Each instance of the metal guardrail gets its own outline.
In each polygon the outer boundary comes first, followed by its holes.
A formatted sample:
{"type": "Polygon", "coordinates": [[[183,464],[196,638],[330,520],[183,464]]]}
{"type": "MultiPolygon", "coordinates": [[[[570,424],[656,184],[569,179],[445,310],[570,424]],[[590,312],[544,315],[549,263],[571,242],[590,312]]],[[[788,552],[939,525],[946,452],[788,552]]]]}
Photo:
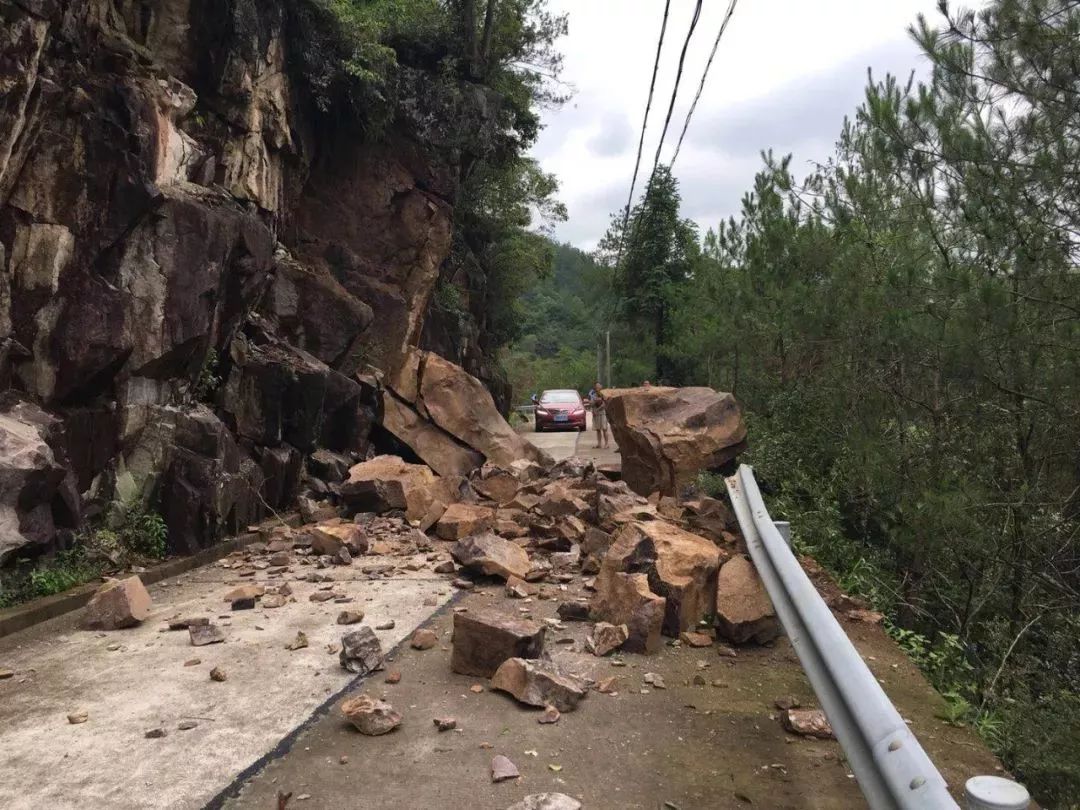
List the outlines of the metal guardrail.
{"type": "MultiPolygon", "coordinates": [[[[881,687],[795,557],[766,510],[751,467],[742,464],[736,475],[725,480],[729,495],[754,565],[768,592],[780,622],[798,656],[863,793],[872,810],[934,810],[959,807],[947,790],[946,783],[881,687]]],[[[969,808],[1024,808],[1028,806],[1026,789],[1016,783],[995,777],[976,777],[967,783],[969,808]],[[1008,804],[999,801],[1011,792],[1014,798],[1008,804]],[[991,787],[990,792],[972,793],[985,786],[991,787]]]]}

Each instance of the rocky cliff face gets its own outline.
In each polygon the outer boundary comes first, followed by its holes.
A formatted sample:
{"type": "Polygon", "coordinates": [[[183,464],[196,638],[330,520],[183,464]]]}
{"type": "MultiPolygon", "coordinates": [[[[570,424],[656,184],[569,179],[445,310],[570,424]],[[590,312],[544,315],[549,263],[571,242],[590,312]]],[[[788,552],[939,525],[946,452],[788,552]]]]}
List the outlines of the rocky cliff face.
{"type": "Polygon", "coordinates": [[[359,136],[340,109],[318,109],[303,73],[305,27],[319,24],[317,7],[298,0],[0,0],[0,389],[0,558],[60,545],[93,514],[118,503],[147,503],[165,516],[173,550],[192,550],[294,501],[301,486],[326,490],[305,459],[319,449],[358,459],[369,451],[372,424],[381,418],[381,394],[357,373],[373,367],[393,376],[419,341],[432,290],[449,247],[458,162],[453,133],[431,121],[467,129],[493,125],[483,90],[463,87],[455,111],[425,109],[423,71],[415,71],[412,120],[397,120],[378,144],[359,136]]]}

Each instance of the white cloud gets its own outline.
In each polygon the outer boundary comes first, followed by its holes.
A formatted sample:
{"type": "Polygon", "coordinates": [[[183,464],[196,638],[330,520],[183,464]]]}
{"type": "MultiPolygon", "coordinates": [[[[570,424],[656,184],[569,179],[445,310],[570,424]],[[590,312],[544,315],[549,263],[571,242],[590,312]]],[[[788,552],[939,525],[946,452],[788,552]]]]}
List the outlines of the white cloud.
{"type": "MultiPolygon", "coordinates": [[[[794,152],[796,172],[829,156],[844,119],[862,100],[868,66],[879,76],[925,69],[925,61],[905,31],[920,12],[935,20],[937,0],[741,0],[721,44],[675,169],[683,190],[685,212],[705,228],[738,212],[740,200],[760,166],[759,151],[772,147],[777,153],[794,152]]],[[[610,214],[626,203],[663,8],[658,0],[551,0],[552,9],[569,14],[569,34],[562,42],[565,64],[564,78],[577,92],[565,107],[544,114],[545,129],[533,152],[546,170],[557,174],[571,219],[557,229],[557,236],[588,249],[602,236],[610,214]]],[[[672,90],[678,56],[694,5],[690,0],[673,0],[637,188],[650,170],[672,90]]],[[[687,56],[686,67],[661,160],[669,160],[727,4],[721,0],[707,1],[687,56]]]]}

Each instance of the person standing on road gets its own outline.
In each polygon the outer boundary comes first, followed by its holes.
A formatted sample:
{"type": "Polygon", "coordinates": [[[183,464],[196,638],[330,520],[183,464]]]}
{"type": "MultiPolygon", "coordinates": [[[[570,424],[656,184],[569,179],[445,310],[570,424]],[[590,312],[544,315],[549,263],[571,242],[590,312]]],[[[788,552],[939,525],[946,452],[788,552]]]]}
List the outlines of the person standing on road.
{"type": "Polygon", "coordinates": [[[600,449],[602,439],[604,448],[609,447],[609,436],[607,428],[606,411],[606,402],[600,382],[596,382],[593,388],[589,393],[589,403],[593,416],[593,426],[596,433],[596,442],[595,449],[600,449]]]}

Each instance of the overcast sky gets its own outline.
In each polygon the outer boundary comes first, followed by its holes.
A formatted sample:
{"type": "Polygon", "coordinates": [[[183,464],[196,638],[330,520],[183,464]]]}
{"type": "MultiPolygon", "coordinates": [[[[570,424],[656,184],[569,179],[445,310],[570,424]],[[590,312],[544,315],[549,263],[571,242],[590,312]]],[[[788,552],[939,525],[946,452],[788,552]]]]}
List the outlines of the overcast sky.
{"type": "MultiPolygon", "coordinates": [[[[812,163],[829,157],[845,116],[853,112],[863,98],[868,66],[877,77],[889,72],[906,77],[913,68],[924,74],[928,66],[906,31],[920,12],[937,21],[936,0],[740,0],[721,44],[674,170],[683,194],[683,211],[704,229],[739,212],[740,200],[761,165],[760,151],[771,146],[777,154],[793,153],[795,175],[806,174],[812,163]]],[[[570,219],[556,228],[556,237],[585,249],[593,248],[607,226],[608,216],[626,203],[663,8],[663,0],[551,0],[552,9],[569,14],[569,35],[561,41],[566,64],[563,78],[575,91],[570,103],[544,114],[546,127],[533,151],[545,170],[557,174],[570,219]]],[[[673,86],[679,53],[693,10],[694,0],[673,0],[646,141],[638,189],[650,170],[673,86]]],[[[707,0],[689,49],[679,94],[661,160],[669,160],[727,5],[727,0],[707,0]]]]}

